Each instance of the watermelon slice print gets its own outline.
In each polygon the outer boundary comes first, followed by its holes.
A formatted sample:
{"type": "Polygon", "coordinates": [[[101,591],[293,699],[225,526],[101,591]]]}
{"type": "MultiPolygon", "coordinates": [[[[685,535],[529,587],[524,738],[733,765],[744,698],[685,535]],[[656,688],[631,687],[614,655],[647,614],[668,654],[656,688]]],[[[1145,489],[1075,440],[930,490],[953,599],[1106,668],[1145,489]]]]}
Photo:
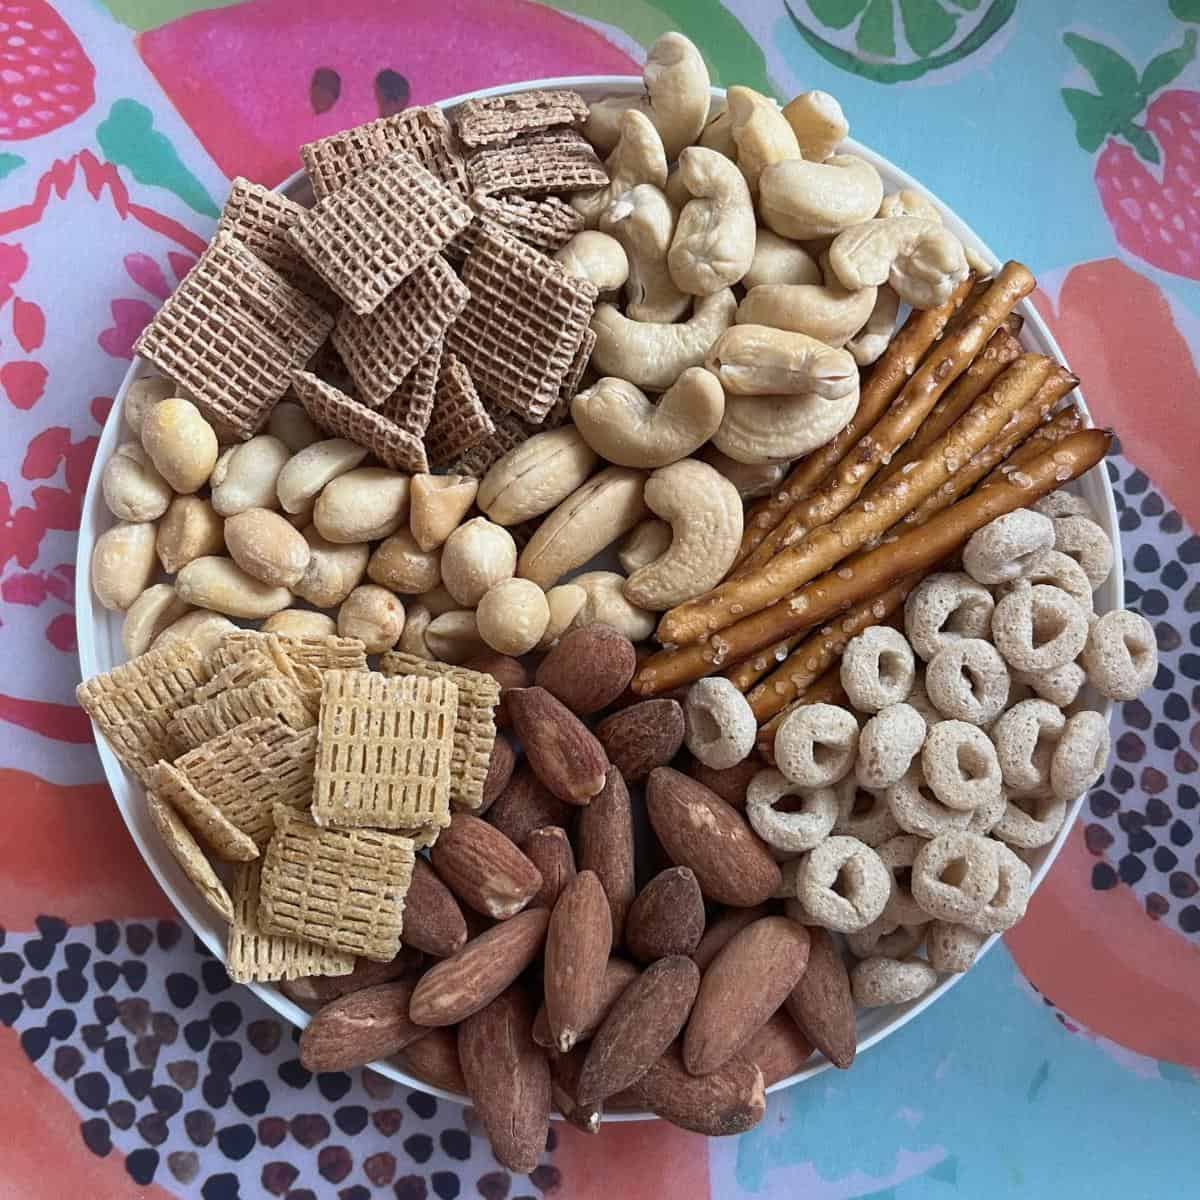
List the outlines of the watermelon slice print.
{"type": "Polygon", "coordinates": [[[95,69],[72,32],[46,0],[0,0],[0,141],[21,141],[37,137],[71,123],[94,103],[95,69]]]}

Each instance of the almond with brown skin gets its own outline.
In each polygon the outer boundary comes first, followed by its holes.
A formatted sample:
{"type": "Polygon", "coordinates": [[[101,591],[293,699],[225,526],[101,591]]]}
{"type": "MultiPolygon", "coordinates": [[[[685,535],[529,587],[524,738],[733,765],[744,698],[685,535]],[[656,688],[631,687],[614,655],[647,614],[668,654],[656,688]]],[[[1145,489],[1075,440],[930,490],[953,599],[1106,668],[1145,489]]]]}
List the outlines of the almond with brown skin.
{"type": "Polygon", "coordinates": [[[705,970],[683,1043],[683,1059],[689,1074],[707,1075],[737,1055],[791,992],[804,973],[809,951],[809,930],[785,917],[770,916],[757,921],[731,938],[705,970]]]}
{"type": "Polygon", "coordinates": [[[554,1045],[560,1053],[566,1053],[576,1044],[583,1029],[594,1025],[603,996],[603,983],[612,943],[611,917],[605,893],[597,875],[584,869],[565,887],[552,912],[546,939],[543,973],[546,1013],[554,1045]]]}
{"type": "Polygon", "coordinates": [[[530,1000],[520,988],[513,986],[463,1022],[458,1035],[459,1057],[467,1089],[497,1159],[512,1172],[524,1175],[533,1170],[546,1146],[551,1104],[550,1072],[547,1057],[530,1036],[533,1012],[530,1000]]]}
{"type": "Polygon", "coordinates": [[[519,846],[533,830],[548,826],[571,827],[577,809],[554,796],[535,774],[529,763],[523,762],[514,772],[507,786],[488,811],[486,820],[519,846]]]}
{"type": "Polygon", "coordinates": [[[700,982],[700,972],[688,957],[674,956],[660,959],[645,970],[620,996],[590,1044],[577,1091],[577,1102],[586,1107],[595,1106],[634,1083],[660,1059],[687,1022],[700,982]]]}
{"type": "Polygon", "coordinates": [[[705,923],[704,901],[694,873],[688,867],[674,867],[663,871],[650,880],[638,895],[630,908],[625,925],[625,943],[630,954],[637,961],[647,964],[663,957],[693,954],[703,934],[705,923]]]}
{"type": "Polygon", "coordinates": [[[447,957],[461,948],[467,939],[467,926],[461,910],[453,895],[424,858],[419,856],[415,859],[411,881],[404,903],[402,938],[405,944],[439,958],[447,957]]]}
{"type": "MultiPolygon", "coordinates": [[[[596,1030],[606,1017],[619,996],[640,973],[635,965],[622,958],[610,957],[606,966],[601,989],[601,1000],[592,1022],[580,1030],[578,1042],[582,1043],[592,1037],[596,1030]]],[[[554,1046],[544,1002],[535,1016],[533,1031],[534,1040],[546,1049],[554,1050],[554,1046]]]]}
{"type": "Polygon", "coordinates": [[[410,1005],[413,989],[408,982],[396,981],[369,987],[334,1000],[317,1011],[300,1035],[298,1056],[305,1068],[313,1073],[350,1070],[397,1053],[426,1034],[427,1030],[411,1020],[410,1005]]]}
{"type": "Polygon", "coordinates": [[[425,1036],[412,1043],[396,1056],[394,1060],[401,1069],[429,1084],[460,1095],[467,1092],[459,1061],[456,1028],[427,1028],[425,1036]]]}
{"type": "Polygon", "coordinates": [[[501,686],[500,701],[495,713],[495,719],[498,730],[509,727],[511,723],[507,702],[507,694],[511,689],[527,687],[531,683],[532,674],[526,666],[517,659],[490,651],[474,656],[462,665],[468,668],[491,675],[501,686]]]}
{"type": "Polygon", "coordinates": [[[594,736],[571,711],[544,688],[513,689],[509,694],[508,703],[514,729],[524,748],[528,762],[539,779],[559,799],[573,805],[585,805],[602,790],[609,764],[603,749],[594,736]]]}
{"type": "Polygon", "coordinates": [[[484,815],[507,786],[516,766],[516,753],[510,740],[504,733],[497,733],[489,761],[488,771],[484,781],[480,805],[476,811],[476,815],[484,815]]]}
{"type": "Polygon", "coordinates": [[[733,936],[758,919],[770,915],[766,904],[747,908],[725,908],[708,921],[704,934],[691,957],[703,973],[718,952],[733,936]]]}
{"type": "Polygon", "coordinates": [[[707,787],[736,809],[745,809],[747,789],[752,778],[763,769],[765,765],[755,753],[748,758],[732,767],[720,769],[710,767],[692,758],[683,769],[685,774],[707,787]]]}
{"type": "Polygon", "coordinates": [[[593,624],[566,633],[546,656],[536,671],[535,683],[559,699],[574,713],[581,716],[597,712],[621,695],[633,675],[636,665],[636,654],[632,643],[615,629],[604,624],[593,624]]]}
{"type": "Polygon", "coordinates": [[[655,834],[673,862],[693,869],[705,898],[725,904],[748,907],[766,902],[781,884],[780,867],[740,813],[703,785],[671,768],[663,767],[650,772],[647,788],[647,809],[655,834]]]}
{"type": "MultiPolygon", "coordinates": [[[[763,1074],[764,1084],[768,1088],[800,1071],[812,1055],[813,1046],[784,1009],[780,1009],[765,1023],[746,1045],[742,1052],[743,1056],[758,1065],[763,1074]]],[[[417,1046],[423,1045],[424,1038],[417,1046]]]]}
{"type": "Polygon", "coordinates": [[[636,887],[632,806],[625,782],[616,768],[609,768],[603,790],[579,814],[576,832],[577,861],[580,868],[595,871],[607,895],[612,918],[614,946],[622,943],[627,912],[634,898],[636,887]]]}
{"type": "Polygon", "coordinates": [[[418,950],[405,947],[389,962],[379,962],[359,957],[352,972],[341,976],[313,976],[281,981],[279,987],[283,994],[306,1010],[311,1012],[338,998],[376,985],[393,981],[416,972],[424,961],[423,956],[418,950]]]}
{"type": "Polygon", "coordinates": [[[456,1024],[491,1002],[537,958],[543,945],[550,914],[546,909],[533,909],[495,926],[467,943],[454,955],[435,964],[415,985],[409,1009],[410,1019],[419,1025],[444,1026],[456,1024]]]}
{"type": "Polygon", "coordinates": [[[598,1134],[601,1124],[601,1110],[599,1106],[584,1106],[578,1103],[577,1096],[579,1080],[587,1050],[583,1045],[578,1045],[566,1054],[555,1054],[550,1057],[551,1093],[554,1107],[564,1120],[588,1134],[598,1134]]]}
{"type": "Polygon", "coordinates": [[[765,1091],[762,1073],[757,1065],[740,1056],[729,1061],[721,1069],[704,1076],[692,1076],[684,1068],[677,1044],[660,1058],[632,1087],[631,1092],[644,1105],[661,1117],[682,1128],[709,1136],[734,1135],[744,1133],[759,1123],[765,1112],[765,1091]]]}
{"type": "Polygon", "coordinates": [[[564,887],[577,875],[572,846],[565,830],[556,826],[545,826],[530,833],[521,845],[522,850],[538,869],[543,879],[542,887],[530,903],[531,907],[553,908],[564,887]]]}
{"type": "MultiPolygon", "coordinates": [[[[810,950],[807,967],[785,1002],[787,1011],[813,1045],[838,1068],[848,1069],[854,1061],[857,1045],[856,1013],[847,968],[834,940],[827,930],[809,926],[810,950]]],[[[800,914],[799,904],[795,900],[787,905],[789,913],[800,914]]]]}
{"type": "Polygon", "coordinates": [[[467,813],[453,813],[450,824],[442,830],[430,853],[430,859],[437,874],[458,898],[473,909],[496,920],[506,920],[525,907],[542,886],[542,879],[538,870],[510,839],[486,821],[467,813]]]}
{"type": "Polygon", "coordinates": [[[633,705],[607,717],[596,727],[595,733],[613,765],[619,769],[628,784],[640,782],[656,767],[668,765],[674,759],[683,743],[685,728],[683,710],[678,702],[668,699],[650,699],[633,705]]]}

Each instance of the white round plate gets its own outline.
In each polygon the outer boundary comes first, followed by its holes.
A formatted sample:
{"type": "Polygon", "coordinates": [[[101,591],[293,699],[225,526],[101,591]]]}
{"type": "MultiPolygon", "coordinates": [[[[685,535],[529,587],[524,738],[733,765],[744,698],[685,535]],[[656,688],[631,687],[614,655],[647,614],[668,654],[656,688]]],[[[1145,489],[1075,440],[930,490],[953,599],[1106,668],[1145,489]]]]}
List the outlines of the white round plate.
{"type": "MultiPolygon", "coordinates": [[[[76,564],[76,607],[80,666],[84,679],[111,669],[125,660],[120,637],[123,614],[106,611],[96,600],[90,588],[89,567],[94,541],[115,522],[103,501],[100,485],[101,468],[128,434],[121,411],[128,384],[153,370],[136,357],[122,384],[101,435],[83,506],[76,564]]],[[[161,842],[147,815],[140,783],[121,766],[102,737],[96,737],[100,758],[115,801],[136,845],[169,899],[203,943],[221,960],[225,959],[225,927],[200,897],[161,842]]],[[[439,106],[450,110],[466,99],[555,87],[578,89],[589,101],[616,94],[641,94],[641,79],[627,76],[584,76],[536,80],[486,89],[441,101],[439,106]]],[[[887,192],[913,187],[927,195],[940,209],[946,225],[991,265],[1001,261],[959,216],[913,178],[876,152],[850,139],[845,148],[871,162],[881,174],[887,192]]],[[[950,975],[925,996],[908,1004],[860,1012],[858,1024],[858,1053],[876,1045],[944,995],[962,976],[950,975]]],[[[1115,546],[1120,541],[1110,479],[1101,465],[1072,486],[1090,502],[1115,546]]],[[[1043,353],[1065,364],[1065,358],[1035,307],[1027,300],[1018,307],[1025,320],[1021,340],[1026,349],[1043,353]]],[[[1031,855],[1035,890],[1060,851],[1083,803],[1079,798],[1054,842],[1031,855]]],[[[284,1018],[302,1028],[309,1016],[272,985],[249,984],[250,989],[284,1018]]],[[[1124,592],[1122,561],[1118,553],[1113,572],[1094,597],[1098,614],[1120,606],[1124,592]]],[[[467,1099],[428,1084],[383,1061],[375,1069],[390,1079],[461,1103],[467,1099]]],[[[301,203],[311,204],[312,196],[304,172],[297,172],[277,189],[301,203]]],[[[815,1055],[810,1066],[771,1087],[773,1092],[807,1080],[832,1066],[823,1056],[815,1055]]],[[[627,1112],[604,1115],[606,1120],[647,1120],[652,1114],[627,1112]]],[[[1108,717],[1110,706],[1093,693],[1089,703],[1108,717]]],[[[981,957],[1000,937],[993,934],[980,951],[981,957]]],[[[1074,399],[1087,412],[1082,396],[1076,391],[1074,399]]],[[[723,97],[724,89],[712,88],[715,99],[723,97]]]]}

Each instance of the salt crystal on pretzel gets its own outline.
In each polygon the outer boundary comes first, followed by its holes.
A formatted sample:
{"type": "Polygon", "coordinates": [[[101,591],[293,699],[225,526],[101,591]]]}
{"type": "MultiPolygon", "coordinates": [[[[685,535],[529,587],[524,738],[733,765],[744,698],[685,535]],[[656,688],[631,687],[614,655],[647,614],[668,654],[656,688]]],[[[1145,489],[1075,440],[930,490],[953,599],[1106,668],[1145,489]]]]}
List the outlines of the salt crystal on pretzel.
{"type": "Polygon", "coordinates": [[[445,466],[494,432],[495,427],[477,392],[469,372],[454,354],[446,354],[443,359],[434,406],[425,436],[426,449],[431,467],[445,466]]]}
{"type": "Polygon", "coordinates": [[[576,91],[563,89],[522,92],[505,96],[496,96],[465,100],[455,112],[455,122],[459,136],[466,145],[472,147],[508,142],[521,135],[559,125],[582,127],[588,117],[589,111],[587,101],[576,91]]]}
{"type": "Polygon", "coordinates": [[[145,798],[147,811],[164,844],[185,874],[213,910],[226,921],[233,921],[233,906],[228,892],[191,831],[173,807],[154,792],[148,791],[145,798]]]}
{"type": "Polygon", "coordinates": [[[406,433],[423,441],[432,414],[444,352],[444,341],[440,337],[421,356],[413,368],[383,405],[382,415],[393,422],[406,433]]]}

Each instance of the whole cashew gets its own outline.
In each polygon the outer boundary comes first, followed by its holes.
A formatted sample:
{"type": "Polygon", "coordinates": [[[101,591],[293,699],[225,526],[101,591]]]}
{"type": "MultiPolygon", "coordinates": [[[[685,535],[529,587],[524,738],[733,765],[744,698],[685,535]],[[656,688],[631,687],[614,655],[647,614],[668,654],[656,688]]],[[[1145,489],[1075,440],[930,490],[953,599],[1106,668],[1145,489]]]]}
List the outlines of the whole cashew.
{"type": "Polygon", "coordinates": [[[554,254],[554,258],[569,275],[591,282],[599,292],[613,291],[623,286],[629,277],[630,265],[624,248],[618,240],[608,234],[594,230],[584,230],[574,236],[554,254]]]}
{"type": "Polygon", "coordinates": [[[628,272],[625,293],[627,299],[626,314],[635,321],[675,322],[685,314],[692,298],[675,286],[667,266],[667,257],[676,226],[676,212],[660,188],[648,183],[639,185],[619,196],[600,218],[600,228],[618,242],[627,258],[628,272]]]}
{"type": "Polygon", "coordinates": [[[697,141],[698,145],[714,150],[735,162],[737,157],[737,147],[733,137],[732,122],[726,101],[722,99],[712,99],[707,120],[697,141]]]}
{"type": "Polygon", "coordinates": [[[860,367],[873,363],[883,354],[893,337],[900,304],[899,295],[887,284],[877,287],[875,304],[865,324],[846,342],[845,347],[852,355],[860,367]]]}
{"type": "Polygon", "coordinates": [[[908,217],[917,217],[942,223],[942,216],[940,211],[926,195],[914,189],[904,189],[883,196],[877,216],[881,218],[908,217]]]}
{"type": "Polygon", "coordinates": [[[789,124],[798,142],[803,157],[810,162],[823,163],[833,154],[839,144],[848,136],[849,126],[839,102],[827,92],[813,90],[798,95],[783,108],[782,114],[789,124]]]}
{"type": "Polygon", "coordinates": [[[748,290],[766,284],[822,284],[823,276],[818,261],[801,245],[760,226],[757,231],[754,256],[750,268],[740,283],[748,290]]]}
{"type": "Polygon", "coordinates": [[[727,90],[727,101],[731,122],[732,136],[737,149],[737,162],[752,196],[757,196],[759,177],[764,168],[772,164],[802,157],[799,144],[791,126],[773,100],[748,87],[734,86],[727,90]]]}
{"type": "Polygon", "coordinates": [[[717,152],[694,146],[682,151],[678,169],[681,181],[693,198],[684,206],[677,223],[667,260],[672,279],[681,290],[700,296],[709,295],[741,280],[752,263],[756,233],[756,222],[753,204],[745,179],[736,166],[717,152]]]}
{"type": "Polygon", "coordinates": [[[849,394],[831,401],[815,394],[763,396],[727,396],[723,424],[713,436],[712,442],[720,451],[739,462],[754,464],[789,461],[823,446],[844,429],[857,411],[860,390],[856,387],[849,394]]]}
{"type": "Polygon", "coordinates": [[[657,622],[653,614],[637,606],[625,597],[623,590],[626,580],[620,573],[605,571],[595,571],[581,574],[572,579],[571,584],[584,592],[585,598],[569,628],[575,629],[598,623],[608,625],[635,643],[649,639],[657,622]]]}
{"type": "Polygon", "coordinates": [[[804,334],[789,332],[756,324],[733,325],[719,336],[706,357],[705,365],[717,375],[726,391],[741,395],[789,395],[814,393],[826,399],[837,399],[858,388],[858,368],[847,351],[832,348],[804,334]]]}
{"type": "Polygon", "coordinates": [[[624,584],[624,595],[633,605],[653,611],[663,611],[706,592],[722,580],[736,558],[743,531],[743,506],[736,488],[712,467],[696,459],[686,459],[655,471],[645,483],[644,500],[649,509],[672,525],[672,544],[661,557],[634,572],[624,584]]]}
{"type": "Polygon", "coordinates": [[[587,228],[596,228],[601,216],[619,196],[641,183],[651,183],[660,189],[666,186],[668,162],[659,134],[650,119],[638,110],[630,109],[621,116],[619,139],[605,163],[611,181],[603,187],[574,194],[570,199],[571,206],[583,217],[587,228]]]}
{"type": "Polygon", "coordinates": [[[730,481],[738,491],[743,500],[751,499],[770,494],[781,483],[788,466],[786,462],[754,464],[744,464],[727,455],[710,442],[702,451],[702,459],[730,481]]]}
{"type": "Polygon", "coordinates": [[[701,365],[720,336],[732,325],[737,303],[731,290],[725,289],[697,300],[691,317],[685,322],[675,324],[632,321],[611,304],[599,304],[590,323],[597,339],[591,358],[591,366],[599,372],[625,379],[646,390],[666,391],[686,368],[701,365]]]}
{"type": "Polygon", "coordinates": [[[969,270],[961,241],[937,222],[915,217],[897,217],[867,221],[837,235],[830,249],[830,263],[838,279],[850,290],[889,282],[901,299],[918,309],[932,308],[944,302],[956,286],[966,278],[969,270]]]}
{"type": "Polygon", "coordinates": [[[609,376],[574,397],[570,410],[576,427],[588,445],[609,462],[625,467],[658,468],[687,457],[710,439],[720,425],[725,409],[725,394],[715,375],[701,367],[686,369],[655,406],[634,384],[609,376]]]}
{"type": "Polygon", "coordinates": [[[766,224],[780,236],[805,240],[833,235],[869,219],[877,212],[883,193],[882,182],[875,168],[862,159],[848,155],[836,155],[823,162],[791,160],[774,164],[764,169],[759,181],[759,214],[766,224]]]}
{"type": "Polygon", "coordinates": [[[648,95],[632,100],[626,97],[613,97],[590,104],[590,116],[582,132],[601,153],[608,150],[618,141],[620,116],[632,107],[651,118],[660,135],[669,159],[673,161],[684,148],[694,143],[709,117],[710,79],[704,60],[696,46],[682,34],[669,32],[662,35],[650,49],[642,75],[648,95]]]}
{"type": "Polygon", "coordinates": [[[808,335],[832,347],[842,347],[868,320],[874,308],[877,292],[873,286],[851,291],[844,289],[834,277],[829,285],[801,284],[766,284],[751,289],[739,306],[736,317],[737,324],[758,324],[808,335]]]}

